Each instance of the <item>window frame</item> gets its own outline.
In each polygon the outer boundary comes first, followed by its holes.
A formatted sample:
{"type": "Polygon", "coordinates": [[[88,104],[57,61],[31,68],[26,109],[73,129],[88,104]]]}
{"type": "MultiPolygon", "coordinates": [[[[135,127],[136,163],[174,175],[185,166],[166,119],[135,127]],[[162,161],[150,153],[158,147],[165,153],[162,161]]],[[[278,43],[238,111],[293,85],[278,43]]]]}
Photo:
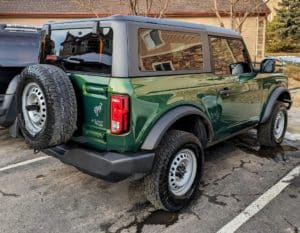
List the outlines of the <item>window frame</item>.
{"type": "MultiPolygon", "coordinates": [[[[212,72],[215,76],[216,75],[215,70],[213,55],[211,42],[210,37],[223,39],[230,40],[237,40],[241,41],[244,47],[246,56],[248,57],[248,64],[251,71],[252,72],[247,73],[243,73],[246,74],[253,73],[254,70],[250,54],[249,53],[248,49],[245,43],[245,42],[241,36],[239,37],[234,37],[221,35],[215,34],[209,34],[208,37],[208,41],[210,53],[211,67],[211,74],[212,72]]],[[[219,76],[237,76],[232,74],[231,74],[228,74],[224,75],[218,75],[219,76]]]]}
{"type": "Polygon", "coordinates": [[[211,69],[210,62],[210,58],[207,33],[205,29],[200,29],[186,28],[174,26],[163,25],[147,23],[133,22],[128,22],[128,49],[130,55],[128,61],[128,71],[130,77],[153,76],[179,75],[182,74],[194,74],[209,73],[211,69]],[[198,34],[201,38],[202,43],[203,59],[203,69],[180,70],[174,71],[143,71],[139,69],[139,47],[138,43],[139,39],[139,29],[147,29],[151,30],[152,29],[172,31],[179,32],[179,33],[183,32],[194,33],[198,34]]]}

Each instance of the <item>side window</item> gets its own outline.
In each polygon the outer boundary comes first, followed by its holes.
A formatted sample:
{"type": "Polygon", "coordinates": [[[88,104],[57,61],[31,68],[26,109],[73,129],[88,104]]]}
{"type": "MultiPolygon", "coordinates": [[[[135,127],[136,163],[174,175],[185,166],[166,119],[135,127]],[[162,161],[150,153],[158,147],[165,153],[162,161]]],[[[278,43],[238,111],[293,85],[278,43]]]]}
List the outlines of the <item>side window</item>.
{"type": "Polygon", "coordinates": [[[138,33],[139,33],[139,67],[141,71],[167,71],[190,70],[203,70],[203,58],[202,43],[201,36],[196,33],[179,32],[166,30],[148,29],[140,29],[138,33]]]}
{"type": "Polygon", "coordinates": [[[237,75],[251,72],[250,60],[245,47],[241,39],[236,39],[228,38],[214,37],[210,37],[211,51],[212,52],[213,66],[214,73],[218,75],[237,75]]]}

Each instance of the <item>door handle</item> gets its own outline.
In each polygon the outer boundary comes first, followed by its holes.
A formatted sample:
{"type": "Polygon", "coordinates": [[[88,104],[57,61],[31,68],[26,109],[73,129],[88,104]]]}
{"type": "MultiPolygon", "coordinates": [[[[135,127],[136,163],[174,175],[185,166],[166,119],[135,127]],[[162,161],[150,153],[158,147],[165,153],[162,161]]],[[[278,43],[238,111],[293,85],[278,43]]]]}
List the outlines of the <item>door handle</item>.
{"type": "Polygon", "coordinates": [[[221,95],[225,95],[228,96],[232,91],[229,89],[231,88],[225,87],[223,89],[219,90],[219,94],[221,95]]]}

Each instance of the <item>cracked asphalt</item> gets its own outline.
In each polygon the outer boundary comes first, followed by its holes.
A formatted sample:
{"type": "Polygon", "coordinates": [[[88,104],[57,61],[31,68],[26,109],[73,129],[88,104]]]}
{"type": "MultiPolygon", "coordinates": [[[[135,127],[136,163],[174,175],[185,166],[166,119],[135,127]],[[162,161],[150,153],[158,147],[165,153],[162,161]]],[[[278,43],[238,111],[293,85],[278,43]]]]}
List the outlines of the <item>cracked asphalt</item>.
{"type": "MultiPolygon", "coordinates": [[[[290,115],[289,132],[281,148],[269,149],[262,148],[257,144],[255,131],[249,132],[210,148],[206,152],[206,164],[203,181],[196,198],[189,207],[178,213],[169,213],[155,210],[143,195],[143,188],[140,181],[127,180],[116,184],[108,183],[80,172],[74,168],[63,164],[56,159],[51,157],[29,164],[0,172],[0,232],[49,232],[53,233],[76,232],[102,232],[106,233],[145,232],[186,232],[215,232],[230,221],[292,169],[300,164],[300,144],[299,131],[300,108],[291,109],[290,115]]],[[[239,228],[237,232],[288,232],[295,233],[300,231],[300,178],[296,177],[290,185],[257,214],[239,228]]],[[[44,156],[42,153],[36,154],[26,146],[22,139],[9,138],[7,130],[0,130],[0,168],[13,164],[44,156]]]]}

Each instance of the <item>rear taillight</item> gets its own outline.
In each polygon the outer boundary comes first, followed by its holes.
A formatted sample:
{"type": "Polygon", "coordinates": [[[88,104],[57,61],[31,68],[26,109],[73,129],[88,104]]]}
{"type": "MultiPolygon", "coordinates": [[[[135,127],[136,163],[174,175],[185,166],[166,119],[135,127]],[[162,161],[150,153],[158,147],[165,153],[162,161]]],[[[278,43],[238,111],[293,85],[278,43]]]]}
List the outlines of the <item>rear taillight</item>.
{"type": "Polygon", "coordinates": [[[112,95],[111,98],[111,133],[116,134],[121,134],[127,132],[129,128],[129,97],[125,95],[112,95]]]}
{"type": "Polygon", "coordinates": [[[58,56],[54,55],[47,55],[46,57],[46,61],[51,62],[56,62],[58,60],[58,56]]]}

